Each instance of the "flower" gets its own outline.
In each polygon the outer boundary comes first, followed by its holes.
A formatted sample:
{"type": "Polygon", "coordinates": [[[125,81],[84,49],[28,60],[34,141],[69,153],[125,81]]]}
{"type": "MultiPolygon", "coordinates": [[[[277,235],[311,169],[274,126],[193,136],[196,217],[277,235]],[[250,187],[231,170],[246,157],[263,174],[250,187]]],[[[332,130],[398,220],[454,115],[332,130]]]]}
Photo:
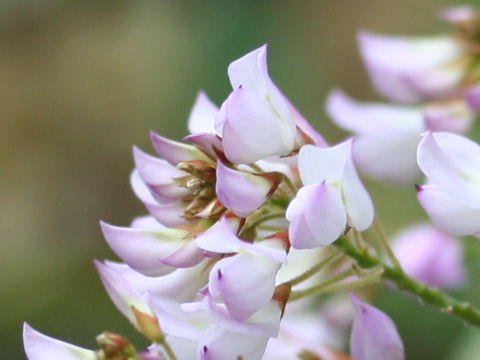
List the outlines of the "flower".
{"type": "Polygon", "coordinates": [[[281,265],[286,262],[286,253],[282,240],[273,238],[254,243],[249,243],[241,240],[234,233],[226,218],[222,218],[219,222],[195,239],[197,246],[212,253],[225,254],[235,254],[219,261],[212,267],[209,277],[208,289],[210,296],[223,301],[230,315],[237,320],[245,320],[251,316],[270,301],[275,291],[275,280],[281,265]],[[246,273],[245,269],[250,269],[246,273]]]}
{"type": "Polygon", "coordinates": [[[358,41],[361,55],[373,83],[377,91],[387,98],[395,102],[410,103],[441,98],[454,94],[458,89],[465,72],[465,68],[459,59],[464,55],[461,44],[452,37],[442,36],[437,37],[411,38],[375,34],[367,31],[361,31],[358,36],[358,41]]]}
{"type": "Polygon", "coordinates": [[[228,72],[233,91],[221,107],[215,122],[215,128],[222,138],[223,149],[227,158],[234,163],[251,163],[272,155],[282,156],[287,155],[293,151],[297,142],[297,133],[294,114],[290,104],[269,77],[266,61],[266,46],[264,45],[230,64],[228,72]]]}
{"type": "Polygon", "coordinates": [[[355,313],[353,326],[350,341],[350,348],[352,360],[401,360],[405,359],[403,344],[395,325],[391,319],[384,313],[372,306],[362,301],[352,294],[351,299],[354,306],[355,313]]]}
{"type": "Polygon", "coordinates": [[[418,191],[418,200],[437,227],[442,230],[457,236],[471,235],[480,233],[480,146],[474,142],[462,136],[445,132],[427,132],[418,146],[417,159],[419,166],[430,182],[426,185],[417,187],[418,191]]]}
{"type": "Polygon", "coordinates": [[[34,329],[28,324],[24,322],[23,329],[23,337],[24,347],[28,360],[50,360],[54,359],[71,360],[96,360],[97,357],[94,351],[85,349],[44,335],[34,329]]]}
{"type": "Polygon", "coordinates": [[[420,173],[416,160],[416,150],[422,133],[428,129],[435,131],[451,131],[461,133],[465,132],[472,123],[474,115],[468,108],[464,101],[459,99],[438,103],[430,103],[423,106],[413,106],[376,103],[371,102],[361,103],[353,100],[339,90],[333,90],[328,97],[326,104],[326,111],[337,125],[356,134],[356,140],[353,146],[353,154],[357,167],[372,178],[396,184],[402,184],[411,183],[419,177],[420,173]]]}
{"type": "Polygon", "coordinates": [[[442,288],[448,288],[459,287],[465,282],[466,272],[463,262],[462,250],[461,243],[455,238],[446,233],[439,230],[433,226],[425,224],[421,224],[407,228],[395,236],[392,241],[393,249],[402,267],[407,274],[419,281],[426,283],[427,285],[442,288]]]}
{"type": "Polygon", "coordinates": [[[253,174],[242,171],[238,171],[227,167],[218,159],[216,171],[216,194],[222,205],[231,211],[236,215],[240,217],[245,217],[261,206],[275,190],[280,181],[279,176],[264,174],[253,174]]]}
{"type": "Polygon", "coordinates": [[[354,227],[360,231],[367,229],[372,223],[374,215],[373,204],[354,167],[352,157],[353,138],[330,148],[321,148],[311,145],[306,145],[301,148],[299,155],[298,164],[301,180],[304,185],[290,203],[286,212],[286,218],[290,221],[289,236],[292,247],[300,249],[306,249],[329,244],[336,240],[344,231],[347,225],[354,227]]]}

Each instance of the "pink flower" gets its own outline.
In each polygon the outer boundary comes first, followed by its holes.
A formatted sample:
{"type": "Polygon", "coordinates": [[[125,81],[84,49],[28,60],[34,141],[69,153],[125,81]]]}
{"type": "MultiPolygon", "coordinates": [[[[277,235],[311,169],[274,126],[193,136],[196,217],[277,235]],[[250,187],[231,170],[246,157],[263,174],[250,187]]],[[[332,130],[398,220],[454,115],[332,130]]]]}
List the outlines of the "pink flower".
{"type": "Polygon", "coordinates": [[[286,253],[283,243],[280,239],[266,239],[256,243],[250,243],[243,241],[236,237],[226,219],[222,218],[218,223],[196,238],[195,242],[199,247],[212,253],[227,254],[234,254],[217,262],[210,271],[208,287],[209,293],[213,298],[223,301],[230,315],[237,320],[246,320],[271,300],[275,290],[275,281],[279,268],[286,260],[286,253]],[[246,273],[245,269],[249,269],[246,273]]]}
{"type": "Polygon", "coordinates": [[[228,71],[230,81],[234,90],[221,106],[220,111],[215,121],[215,129],[221,134],[224,152],[227,158],[234,163],[252,163],[263,158],[274,155],[281,156],[287,155],[294,150],[297,140],[297,133],[294,114],[289,103],[269,77],[266,61],[266,46],[262,46],[230,64],[228,71]]]}
{"type": "Polygon", "coordinates": [[[231,211],[236,215],[243,218],[247,216],[262,205],[266,201],[268,197],[275,189],[279,182],[262,175],[253,174],[242,171],[235,170],[227,167],[220,160],[217,162],[216,177],[216,194],[222,205],[231,211]]]}
{"type": "Polygon", "coordinates": [[[405,359],[403,344],[395,325],[391,319],[384,313],[372,306],[362,301],[354,295],[350,295],[354,306],[355,312],[353,327],[350,340],[350,348],[352,360],[401,360],[405,359]]]}
{"type": "Polygon", "coordinates": [[[387,98],[395,102],[410,103],[446,97],[457,91],[465,71],[464,66],[454,64],[463,54],[462,46],[451,37],[409,38],[396,36],[380,35],[364,31],[357,35],[361,54],[372,81],[377,91],[387,98]]]}
{"type": "Polygon", "coordinates": [[[347,225],[354,227],[360,231],[367,229],[372,223],[374,215],[374,210],[372,202],[355,169],[352,158],[352,146],[353,140],[351,139],[330,148],[321,148],[311,145],[306,145],[301,148],[298,163],[300,175],[302,182],[305,186],[298,191],[297,195],[290,203],[287,209],[286,218],[290,221],[289,238],[293,248],[306,249],[329,244],[336,240],[344,231],[347,225]]]}
{"type": "Polygon", "coordinates": [[[365,173],[373,178],[397,184],[411,183],[419,177],[420,171],[416,162],[416,150],[421,137],[421,133],[428,129],[436,131],[452,131],[460,133],[465,132],[473,121],[473,114],[467,107],[464,101],[460,100],[438,103],[431,103],[423,107],[377,103],[361,103],[353,100],[339,90],[334,90],[329,95],[326,106],[328,113],[337,125],[355,134],[356,138],[353,147],[353,153],[356,165],[365,173]]]}
{"type": "Polygon", "coordinates": [[[42,334],[34,329],[28,324],[24,322],[23,329],[23,337],[24,347],[28,360],[50,360],[54,359],[71,360],[96,360],[97,357],[94,351],[85,349],[42,334]]]}
{"type": "Polygon", "coordinates": [[[464,267],[461,244],[459,240],[429,225],[416,225],[407,229],[396,235],[392,241],[394,251],[397,257],[406,273],[414,278],[431,286],[442,288],[449,288],[461,286],[465,280],[466,272],[464,267]]]}
{"type": "Polygon", "coordinates": [[[421,169],[431,183],[424,186],[418,187],[418,197],[419,201],[427,213],[438,228],[451,234],[459,236],[476,234],[480,232],[480,187],[480,147],[474,142],[462,136],[444,132],[427,132],[418,147],[417,161],[421,169]]]}

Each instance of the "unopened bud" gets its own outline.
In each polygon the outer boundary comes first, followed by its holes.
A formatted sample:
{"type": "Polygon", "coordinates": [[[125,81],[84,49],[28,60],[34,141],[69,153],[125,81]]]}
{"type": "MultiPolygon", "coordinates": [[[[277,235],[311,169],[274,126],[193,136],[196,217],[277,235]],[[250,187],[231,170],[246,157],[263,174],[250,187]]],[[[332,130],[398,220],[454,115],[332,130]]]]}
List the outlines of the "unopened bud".
{"type": "Polygon", "coordinates": [[[157,342],[162,342],[165,335],[163,333],[160,328],[156,317],[149,314],[143,313],[133,306],[132,305],[132,310],[136,318],[139,329],[142,334],[152,341],[157,342]]]}
{"type": "Polygon", "coordinates": [[[115,359],[121,356],[125,356],[126,357],[135,355],[136,352],[134,347],[130,343],[130,342],[121,335],[116,333],[110,332],[103,332],[95,338],[100,347],[106,359],[115,359]]]}

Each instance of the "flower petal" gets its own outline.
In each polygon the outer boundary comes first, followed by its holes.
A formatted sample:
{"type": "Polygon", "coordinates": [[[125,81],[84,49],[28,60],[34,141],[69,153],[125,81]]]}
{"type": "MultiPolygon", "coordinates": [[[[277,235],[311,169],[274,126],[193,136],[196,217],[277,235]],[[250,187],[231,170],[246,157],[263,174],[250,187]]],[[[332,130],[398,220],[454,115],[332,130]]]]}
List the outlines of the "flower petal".
{"type": "Polygon", "coordinates": [[[220,161],[217,161],[216,178],[216,189],[217,197],[224,206],[240,217],[244,218],[262,205],[267,200],[267,196],[272,190],[273,184],[263,177],[256,175],[234,170],[227,167],[220,161]]]}
{"type": "Polygon", "coordinates": [[[302,187],[297,193],[297,195],[290,203],[286,212],[286,217],[290,222],[289,233],[289,237],[292,247],[298,249],[308,249],[332,243],[342,234],[345,229],[347,220],[345,209],[340,194],[338,190],[324,183],[302,187]]]}
{"type": "Polygon", "coordinates": [[[362,301],[352,294],[351,299],[354,306],[355,312],[354,322],[350,340],[351,355],[353,360],[375,360],[379,359],[386,360],[405,360],[403,344],[395,325],[391,319],[384,313],[372,306],[362,301]]]}
{"type": "Polygon", "coordinates": [[[28,324],[25,322],[23,326],[23,337],[24,347],[28,360],[50,360],[54,359],[69,360],[96,360],[97,358],[94,351],[88,350],[44,335],[34,329],[28,324]]]}
{"type": "Polygon", "coordinates": [[[306,145],[301,148],[298,159],[298,167],[303,185],[308,185],[317,184],[325,181],[331,183],[339,182],[342,179],[345,166],[351,154],[351,140],[326,148],[321,148],[311,145],[306,145]]]}
{"type": "Polygon", "coordinates": [[[100,276],[100,278],[110,298],[117,308],[137,329],[139,328],[136,317],[131,308],[134,307],[141,312],[153,316],[153,312],[142,298],[142,293],[130,282],[125,278],[114,267],[110,267],[108,263],[104,264],[98,260],[94,260],[94,264],[100,276]]]}
{"type": "MultiPolygon", "coordinates": [[[[175,269],[162,263],[160,259],[182,250],[192,241],[183,239],[187,235],[186,231],[175,229],[164,229],[158,230],[129,228],[113,226],[101,221],[102,231],[107,242],[111,248],[120,258],[137,271],[150,276],[156,276],[166,274],[175,269]]],[[[196,259],[196,254],[192,254],[192,257],[196,259]]],[[[199,254],[201,249],[198,249],[199,254]]]]}
{"type": "Polygon", "coordinates": [[[432,131],[444,131],[458,133],[465,133],[470,127],[474,119],[474,114],[467,106],[465,102],[461,100],[457,100],[444,103],[434,103],[427,105],[424,109],[424,118],[428,129],[432,131]]]}
{"type": "Polygon", "coordinates": [[[375,213],[373,203],[366,189],[360,179],[353,164],[351,157],[350,158],[345,166],[343,179],[342,180],[342,196],[348,218],[349,224],[360,231],[364,231],[372,224],[375,213]]]}
{"type": "Polygon", "coordinates": [[[339,126],[347,130],[352,131],[358,134],[384,135],[393,134],[398,135],[404,133],[417,135],[425,130],[421,109],[417,107],[395,105],[379,103],[361,103],[353,100],[340,90],[336,89],[329,94],[326,105],[326,110],[335,123],[339,126]]]}
{"type": "Polygon", "coordinates": [[[189,194],[188,190],[180,186],[175,182],[175,178],[179,178],[189,175],[189,174],[176,168],[164,160],[148,155],[135,146],[133,150],[135,164],[140,176],[155,196],[159,197],[160,202],[164,199],[172,201],[179,200],[189,194]]]}
{"type": "Polygon", "coordinates": [[[166,160],[171,164],[175,166],[179,163],[183,161],[194,160],[203,160],[211,163],[211,160],[204,154],[199,150],[193,146],[174,141],[166,138],[158,134],[151,130],[150,135],[152,143],[155,149],[160,156],[166,160]]]}
{"type": "Polygon", "coordinates": [[[281,264],[262,255],[254,254],[245,252],[221,260],[215,264],[210,273],[209,280],[209,291],[212,296],[221,298],[225,304],[231,316],[238,321],[246,320],[271,300],[274,293],[276,276],[281,264]],[[249,269],[247,274],[244,269],[249,269]],[[257,285],[262,283],[262,287],[257,285]]]}
{"type": "Polygon", "coordinates": [[[296,133],[280,119],[272,106],[265,98],[243,88],[239,88],[230,95],[222,106],[221,115],[225,117],[222,133],[223,145],[226,157],[231,161],[235,163],[251,163],[266,157],[276,155],[281,156],[289,154],[294,149],[296,133]]]}
{"type": "Polygon", "coordinates": [[[455,91],[463,75],[463,68],[451,65],[462,53],[461,46],[452,38],[448,37],[426,38],[409,38],[381,35],[363,31],[358,36],[358,41],[361,54],[375,88],[383,95],[389,99],[398,102],[409,103],[433,99],[445,96],[455,91]]]}
{"type": "Polygon", "coordinates": [[[475,208],[480,208],[480,146],[468,139],[456,134],[439,132],[435,133],[428,132],[421,141],[418,148],[417,159],[419,166],[426,176],[442,190],[457,200],[462,202],[466,205],[475,208]]]}
{"type": "Polygon", "coordinates": [[[480,209],[471,208],[458,201],[444,192],[436,186],[432,184],[428,184],[420,187],[417,195],[420,203],[430,218],[438,228],[450,234],[458,236],[474,235],[480,232],[480,209]]]}
{"type": "Polygon", "coordinates": [[[427,225],[415,225],[404,230],[393,238],[392,242],[394,251],[403,268],[407,274],[414,278],[431,286],[442,288],[448,288],[459,287],[465,282],[466,272],[463,263],[462,248],[459,239],[453,237],[439,230],[433,226],[427,225]]]}
{"type": "Polygon", "coordinates": [[[201,91],[198,94],[193,107],[189,116],[188,123],[188,128],[191,134],[198,133],[215,133],[214,125],[214,121],[219,109],[208,97],[205,92],[201,91]]]}
{"type": "Polygon", "coordinates": [[[261,360],[264,353],[269,338],[255,335],[241,334],[235,332],[227,331],[216,326],[211,326],[205,333],[198,345],[198,359],[205,360],[236,360],[240,359],[251,360],[261,360]]]}

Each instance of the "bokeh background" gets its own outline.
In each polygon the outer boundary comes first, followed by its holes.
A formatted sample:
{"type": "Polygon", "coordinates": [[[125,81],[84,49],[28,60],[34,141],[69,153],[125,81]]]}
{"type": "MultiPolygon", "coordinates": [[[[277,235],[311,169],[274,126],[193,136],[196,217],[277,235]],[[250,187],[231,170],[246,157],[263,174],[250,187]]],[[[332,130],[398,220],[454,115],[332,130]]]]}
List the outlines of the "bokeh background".
{"type": "MultiPolygon", "coordinates": [[[[198,90],[204,89],[218,105],[230,91],[226,70],[229,62],[264,43],[269,43],[269,67],[272,78],[313,124],[333,143],[346,135],[332,126],[323,111],[325,96],[332,87],[341,87],[357,99],[379,100],[371,87],[357,52],[355,34],[359,29],[398,34],[434,34],[450,31],[449,26],[434,16],[441,6],[458,5],[459,1],[427,0],[245,1],[144,1],[0,0],[0,359],[24,359],[20,327],[25,320],[44,333],[87,347],[95,347],[94,337],[103,330],[117,331],[145,345],[109,301],[92,266],[92,258],[115,258],[103,240],[98,224],[99,219],[126,226],[132,218],[146,212],[130,190],[128,178],[133,165],[131,150],[133,143],[152,153],[148,135],[150,129],[179,140],[186,132],[186,120],[198,90]]],[[[408,359],[479,359],[480,334],[455,320],[419,305],[410,299],[388,290],[375,302],[394,319],[404,340],[408,359]]],[[[412,188],[401,189],[369,182],[378,209],[389,234],[404,225],[425,217],[416,202],[412,188]]],[[[457,294],[480,305],[478,282],[480,250],[474,241],[466,240],[466,256],[470,267],[471,287],[457,294]]]]}

